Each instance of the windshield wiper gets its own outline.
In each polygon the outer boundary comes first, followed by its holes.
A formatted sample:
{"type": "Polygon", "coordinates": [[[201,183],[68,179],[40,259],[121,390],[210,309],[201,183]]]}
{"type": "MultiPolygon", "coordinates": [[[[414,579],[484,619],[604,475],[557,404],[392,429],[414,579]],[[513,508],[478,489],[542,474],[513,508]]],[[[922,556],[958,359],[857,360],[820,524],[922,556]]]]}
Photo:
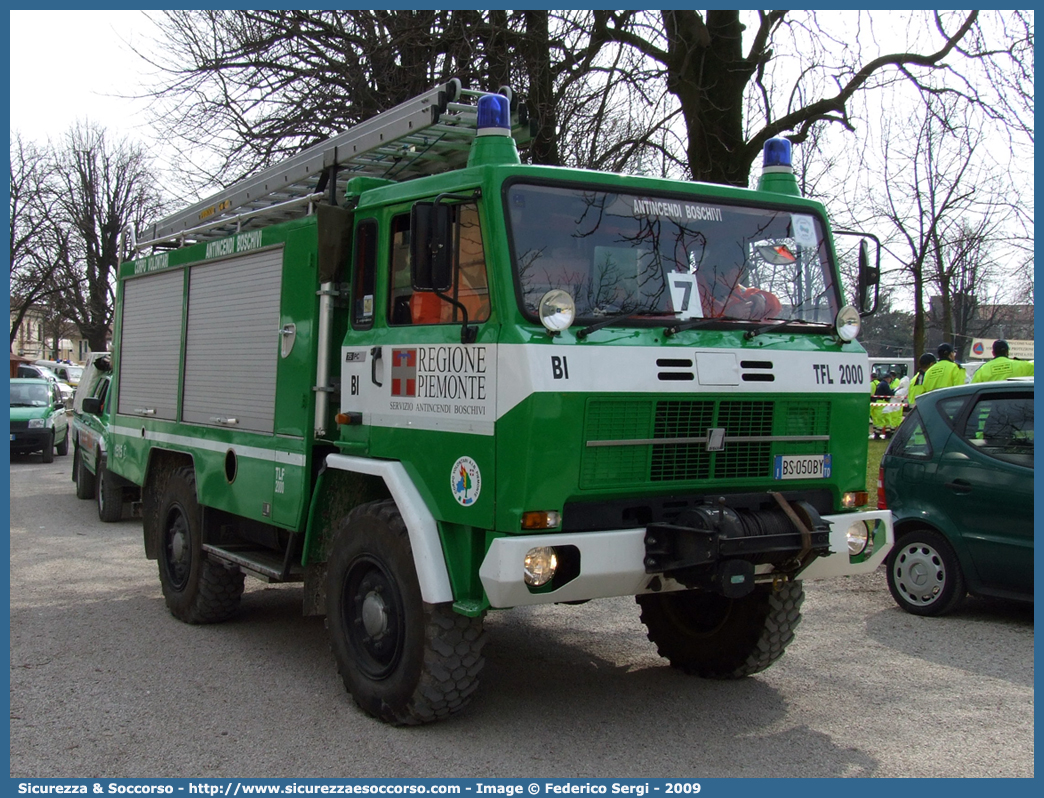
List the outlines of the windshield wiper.
{"type": "Polygon", "coordinates": [[[581,341],[591,333],[602,328],[618,322],[633,318],[637,318],[646,314],[628,312],[606,317],[576,332],[576,338],[581,341]]]}
{"type": "Polygon", "coordinates": [[[723,321],[721,317],[697,317],[681,321],[664,329],[664,336],[669,337],[674,336],[680,332],[704,326],[711,323],[723,321]]]}
{"type": "Polygon", "coordinates": [[[813,322],[798,318],[781,321],[776,321],[746,332],[743,337],[748,341],[759,335],[765,332],[772,331],[780,331],[790,326],[800,324],[833,327],[825,322],[813,322]]]}

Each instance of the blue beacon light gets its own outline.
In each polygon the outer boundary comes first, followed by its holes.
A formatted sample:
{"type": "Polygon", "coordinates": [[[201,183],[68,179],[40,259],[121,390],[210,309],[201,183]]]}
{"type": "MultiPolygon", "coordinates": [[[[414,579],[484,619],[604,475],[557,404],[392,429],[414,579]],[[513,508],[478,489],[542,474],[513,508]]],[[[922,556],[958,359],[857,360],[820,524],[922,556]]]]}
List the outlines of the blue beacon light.
{"type": "Polygon", "coordinates": [[[500,94],[488,94],[479,98],[477,106],[477,135],[510,135],[510,114],[508,98],[500,94]]]}
{"type": "Polygon", "coordinates": [[[763,168],[779,167],[792,168],[791,142],[789,140],[780,138],[774,138],[765,142],[763,152],[763,168]]]}

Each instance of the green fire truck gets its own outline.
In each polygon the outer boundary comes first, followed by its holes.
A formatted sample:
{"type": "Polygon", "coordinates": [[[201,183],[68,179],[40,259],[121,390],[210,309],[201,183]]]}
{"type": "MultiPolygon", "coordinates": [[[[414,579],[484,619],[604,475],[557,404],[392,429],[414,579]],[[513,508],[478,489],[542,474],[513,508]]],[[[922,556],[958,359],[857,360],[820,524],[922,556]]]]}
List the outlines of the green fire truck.
{"type": "Polygon", "coordinates": [[[220,622],[237,612],[247,574],[272,583],[302,583],[305,615],[325,615],[339,673],[359,707],[389,724],[418,724],[446,717],[469,703],[483,665],[483,616],[494,609],[634,595],[651,641],[672,666],[706,678],[737,678],[761,671],[781,656],[800,618],[803,580],[867,572],[879,566],[893,543],[890,515],[867,506],[865,434],[869,392],[867,356],[854,338],[875,301],[877,268],[863,239],[856,305],[844,302],[835,246],[823,205],[800,197],[786,140],[769,141],[758,190],[520,163],[519,151],[532,137],[528,113],[509,90],[483,94],[450,81],[134,234],[118,283],[107,469],[130,492],[140,489],[145,555],[155,560],[169,612],[186,623],[220,622]]]}

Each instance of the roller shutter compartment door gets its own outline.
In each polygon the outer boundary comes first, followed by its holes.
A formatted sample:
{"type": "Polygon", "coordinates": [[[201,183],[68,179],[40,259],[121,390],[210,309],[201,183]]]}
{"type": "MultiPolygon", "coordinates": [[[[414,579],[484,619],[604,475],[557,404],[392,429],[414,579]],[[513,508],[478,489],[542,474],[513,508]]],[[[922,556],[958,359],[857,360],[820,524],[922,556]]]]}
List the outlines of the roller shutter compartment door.
{"type": "Polygon", "coordinates": [[[171,420],[176,418],[184,288],[184,274],[182,270],[157,273],[129,280],[124,283],[120,351],[119,413],[171,420]]]}
{"type": "Polygon", "coordinates": [[[279,354],[279,320],[283,250],[279,248],[225,260],[200,264],[190,269],[183,408],[183,421],[267,433],[273,432],[277,365],[279,354]]]}

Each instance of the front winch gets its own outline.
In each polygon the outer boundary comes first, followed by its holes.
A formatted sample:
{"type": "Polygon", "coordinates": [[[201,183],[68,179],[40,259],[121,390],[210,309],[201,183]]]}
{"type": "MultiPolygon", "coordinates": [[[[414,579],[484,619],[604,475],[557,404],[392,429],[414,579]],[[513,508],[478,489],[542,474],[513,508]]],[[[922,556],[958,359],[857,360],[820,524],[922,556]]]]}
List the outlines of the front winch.
{"type": "Polygon", "coordinates": [[[651,523],[645,531],[645,573],[666,575],[689,588],[707,589],[731,598],[741,597],[751,592],[755,584],[755,565],[769,563],[775,566],[774,572],[793,577],[816,557],[829,554],[829,522],[824,521],[813,507],[804,501],[789,502],[778,494],[771,494],[777,506],[766,504],[757,509],[733,509],[723,497],[715,504],[703,503],[681,513],[675,523],[651,523]]]}

